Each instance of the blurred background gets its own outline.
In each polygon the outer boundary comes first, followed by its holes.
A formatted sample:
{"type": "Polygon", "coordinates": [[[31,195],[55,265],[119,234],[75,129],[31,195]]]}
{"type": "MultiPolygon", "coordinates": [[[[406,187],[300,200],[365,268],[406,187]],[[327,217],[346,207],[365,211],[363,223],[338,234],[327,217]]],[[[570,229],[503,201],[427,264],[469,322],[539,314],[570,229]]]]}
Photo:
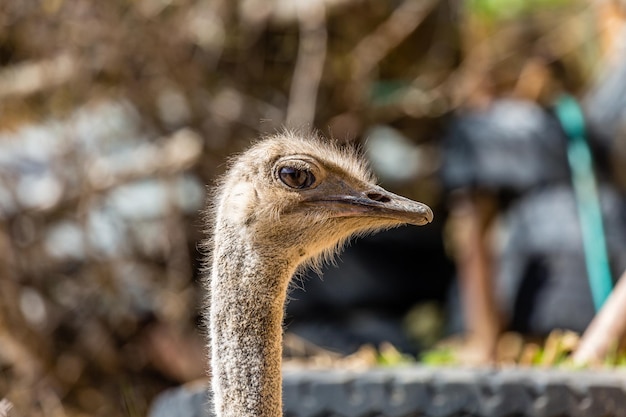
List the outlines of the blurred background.
{"type": "MultiPolygon", "coordinates": [[[[152,398],[166,388],[205,376],[205,353],[200,320],[199,241],[204,238],[202,211],[207,189],[226,166],[227,156],[245,148],[253,139],[286,126],[312,128],[349,146],[360,145],[383,186],[432,206],[437,220],[428,227],[398,229],[353,243],[334,267],[326,268],[322,281],[313,273],[295,287],[286,315],[286,353],[296,364],[323,351],[326,358],[353,354],[367,344],[393,355],[418,356],[441,340],[464,334],[456,343],[462,363],[489,363],[500,359],[499,334],[508,330],[543,338],[556,328],[582,332],[595,313],[586,272],[584,244],[576,214],[581,199],[572,177],[592,178],[600,190],[591,194],[603,214],[605,251],[614,282],[626,268],[626,128],[625,5],[623,1],[513,0],[320,0],[298,1],[274,0],[23,0],[0,2],[0,396],[15,405],[10,416],[145,416],[152,398]],[[554,109],[564,92],[578,98],[584,111],[593,168],[581,173],[568,162],[568,134],[554,109]]],[[[513,361],[523,353],[508,350],[508,358],[513,361]]]]}

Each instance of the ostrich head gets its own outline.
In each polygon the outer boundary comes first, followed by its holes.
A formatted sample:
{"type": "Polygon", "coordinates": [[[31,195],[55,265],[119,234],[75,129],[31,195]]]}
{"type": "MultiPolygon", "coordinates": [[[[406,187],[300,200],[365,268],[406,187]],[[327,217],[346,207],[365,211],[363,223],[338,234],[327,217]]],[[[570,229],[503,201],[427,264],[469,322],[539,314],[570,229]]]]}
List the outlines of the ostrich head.
{"type": "Polygon", "coordinates": [[[428,206],[391,193],[378,186],[362,160],[353,150],[342,149],[316,138],[299,136],[293,133],[284,134],[261,141],[235,160],[222,183],[217,201],[218,225],[222,222],[229,224],[248,234],[250,242],[255,242],[259,248],[299,264],[326,254],[330,255],[347,238],[354,235],[405,224],[423,225],[431,221],[433,214],[428,206]]]}

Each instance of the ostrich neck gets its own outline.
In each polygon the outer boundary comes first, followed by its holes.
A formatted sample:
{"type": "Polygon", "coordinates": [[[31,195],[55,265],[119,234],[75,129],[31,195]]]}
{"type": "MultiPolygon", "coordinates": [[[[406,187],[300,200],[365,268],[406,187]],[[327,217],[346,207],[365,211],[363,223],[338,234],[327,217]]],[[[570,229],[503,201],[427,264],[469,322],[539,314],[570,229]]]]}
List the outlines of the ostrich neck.
{"type": "Polygon", "coordinates": [[[232,233],[221,234],[230,237],[224,240],[216,239],[210,285],[210,344],[213,397],[217,417],[282,417],[282,383],[281,370],[282,348],[282,321],[288,283],[294,270],[286,261],[262,252],[244,239],[242,230],[233,228],[232,233]],[[239,233],[242,239],[236,238],[239,233]]]}

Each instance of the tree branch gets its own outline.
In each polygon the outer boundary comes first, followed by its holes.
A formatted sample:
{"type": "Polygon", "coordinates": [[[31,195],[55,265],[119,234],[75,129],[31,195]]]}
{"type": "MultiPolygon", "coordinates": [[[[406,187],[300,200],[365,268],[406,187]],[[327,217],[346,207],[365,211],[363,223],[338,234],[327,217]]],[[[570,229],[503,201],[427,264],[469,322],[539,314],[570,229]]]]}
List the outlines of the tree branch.
{"type": "Polygon", "coordinates": [[[596,315],[582,336],[578,349],[574,352],[572,359],[575,364],[596,364],[602,362],[606,356],[619,342],[626,332],[626,270],[620,278],[611,294],[601,309],[596,315]]]}
{"type": "Polygon", "coordinates": [[[300,43],[291,86],[286,122],[287,126],[296,127],[307,125],[312,125],[315,117],[317,94],[322,75],[327,52],[327,35],[324,4],[320,2],[312,2],[308,7],[302,6],[298,8],[298,14],[300,29],[300,43]]]}

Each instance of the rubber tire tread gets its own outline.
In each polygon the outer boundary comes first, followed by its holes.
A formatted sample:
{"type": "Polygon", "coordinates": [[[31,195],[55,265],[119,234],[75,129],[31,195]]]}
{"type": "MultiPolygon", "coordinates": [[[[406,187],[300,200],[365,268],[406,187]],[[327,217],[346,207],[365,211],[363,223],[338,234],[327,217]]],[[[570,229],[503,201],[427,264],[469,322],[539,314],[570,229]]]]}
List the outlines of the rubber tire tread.
{"type": "MultiPolygon", "coordinates": [[[[547,369],[467,369],[412,366],[403,368],[386,368],[363,371],[327,370],[323,371],[301,370],[288,370],[284,372],[284,417],[626,417],[626,371],[578,371],[547,369]]],[[[171,389],[160,395],[153,404],[149,417],[206,417],[209,401],[205,384],[171,389]]]]}

